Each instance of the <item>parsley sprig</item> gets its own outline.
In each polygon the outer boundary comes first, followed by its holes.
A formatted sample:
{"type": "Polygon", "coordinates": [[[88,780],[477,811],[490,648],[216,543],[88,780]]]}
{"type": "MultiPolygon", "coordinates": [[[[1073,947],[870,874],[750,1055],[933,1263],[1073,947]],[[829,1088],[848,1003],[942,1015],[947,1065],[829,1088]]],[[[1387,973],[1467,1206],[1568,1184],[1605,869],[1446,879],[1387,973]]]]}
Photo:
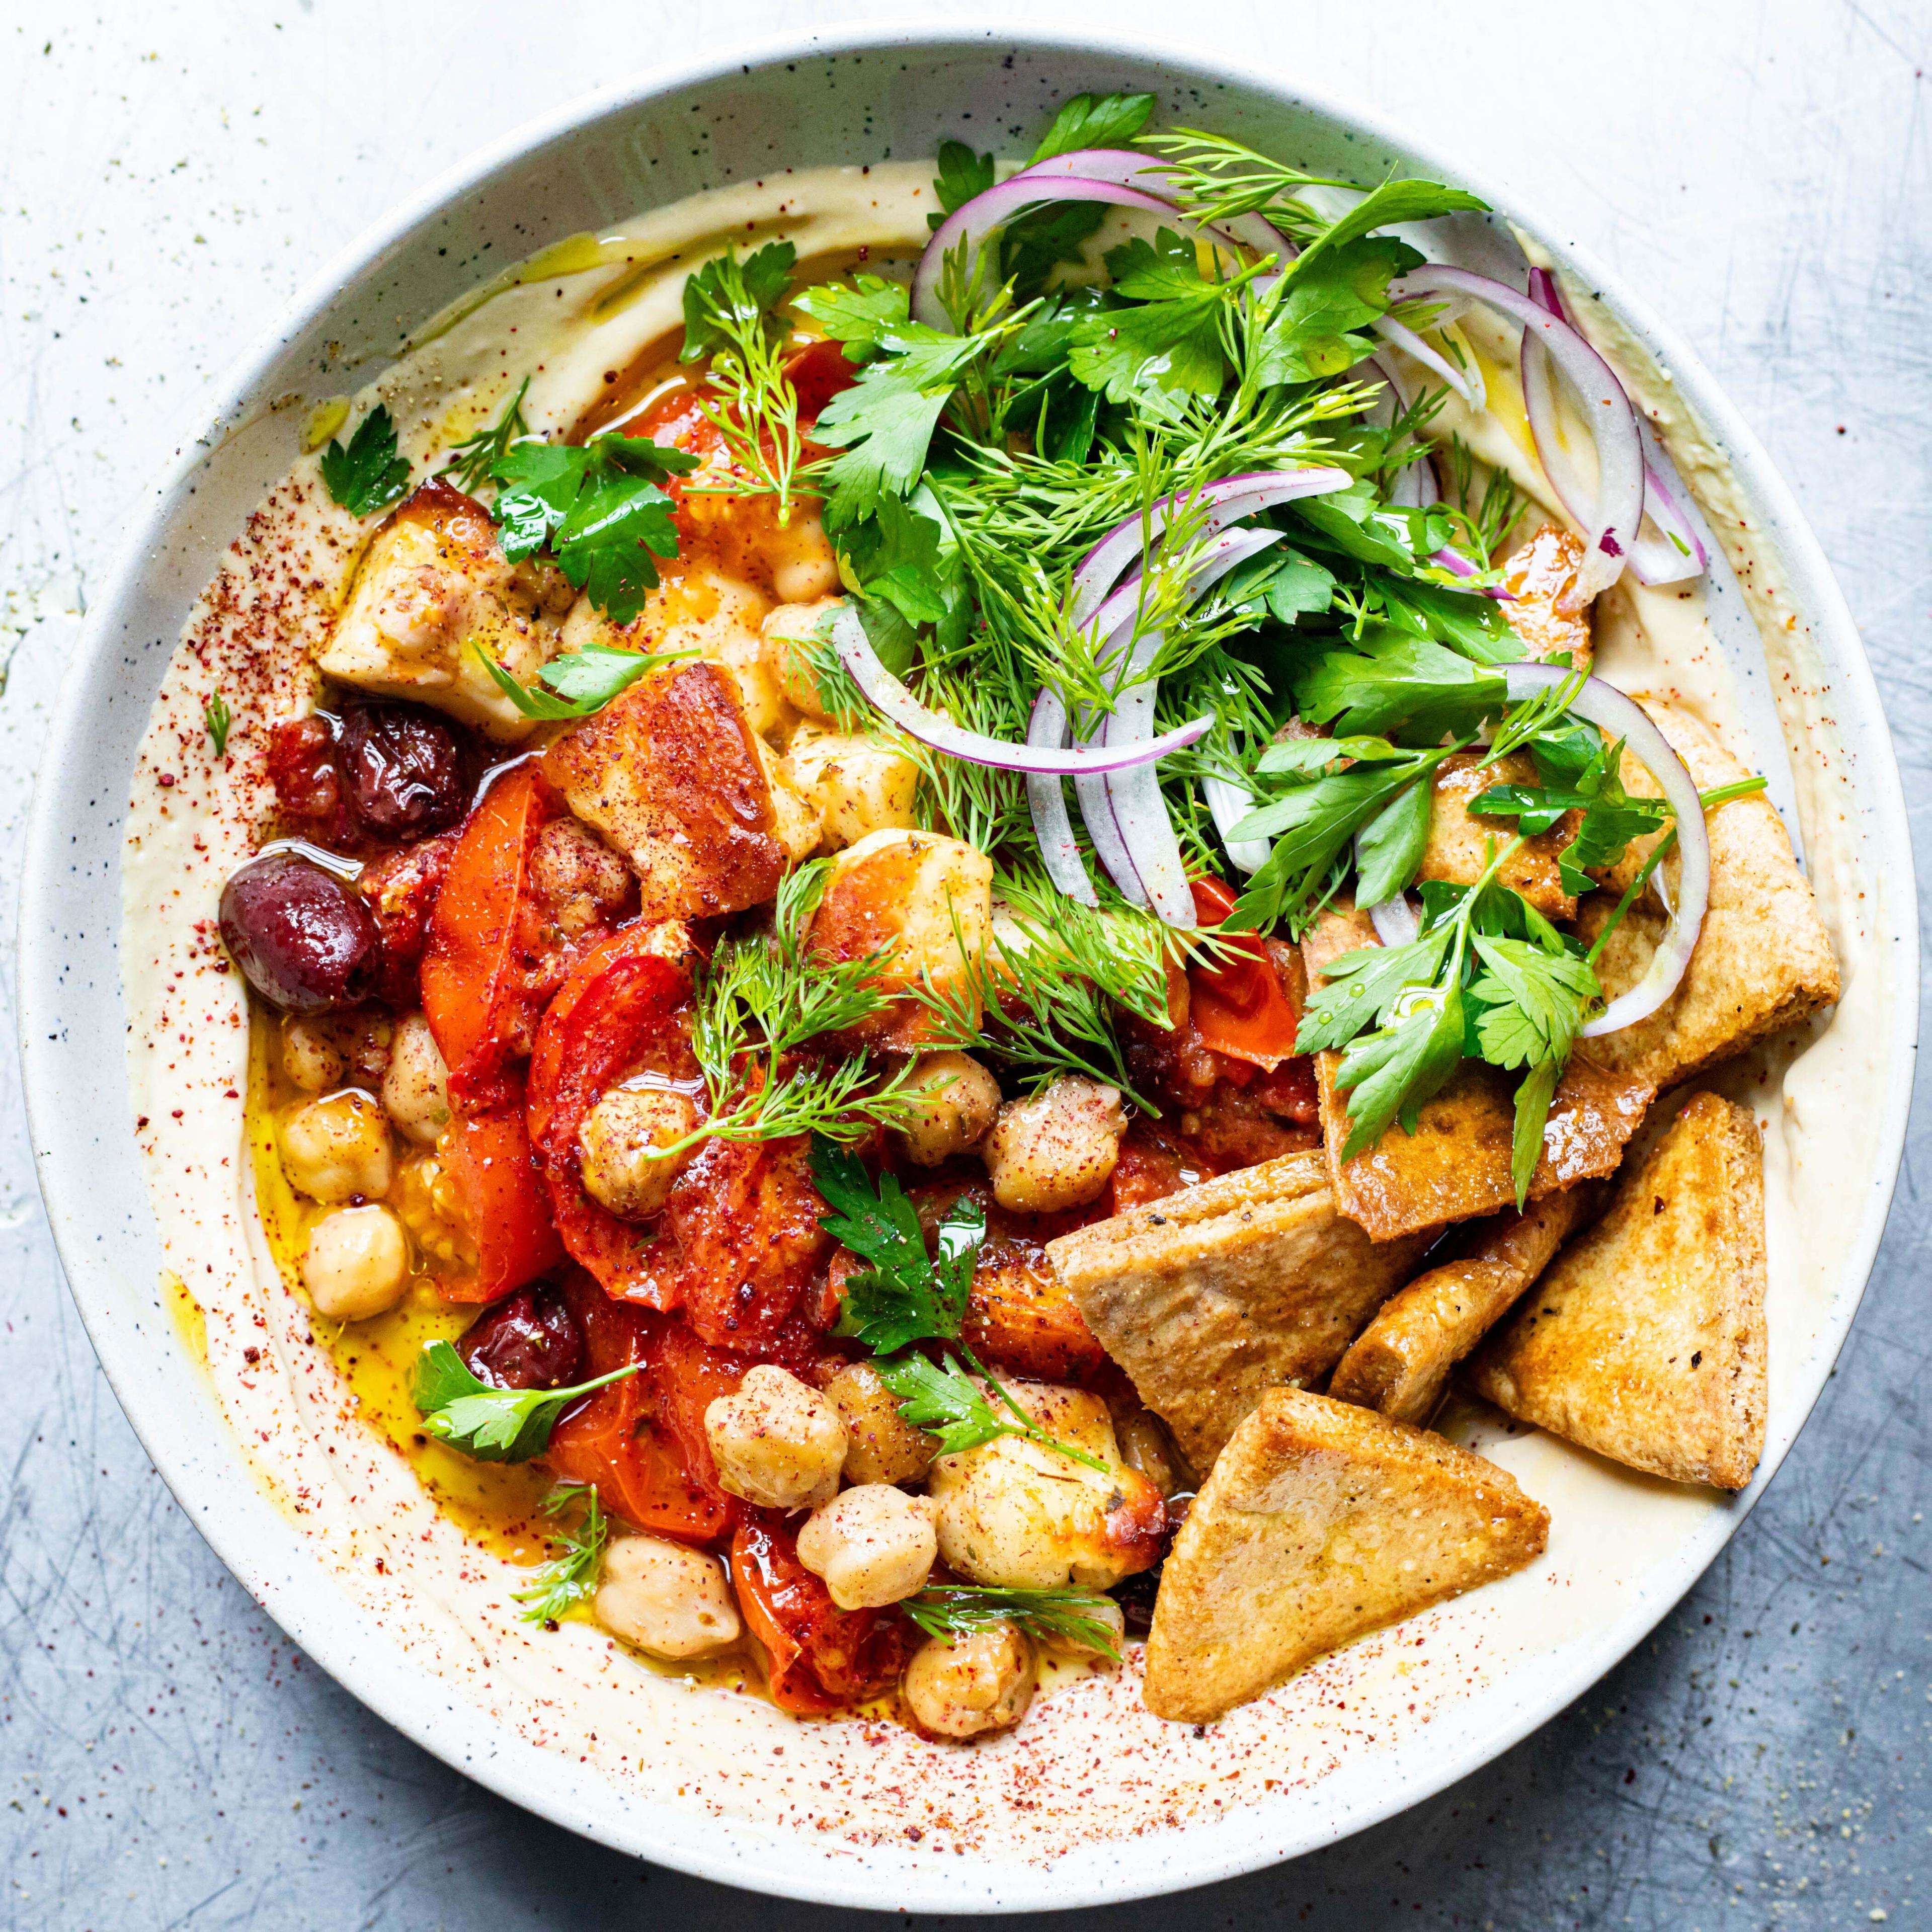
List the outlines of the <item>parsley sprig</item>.
{"type": "Polygon", "coordinates": [[[1512,1172],[1519,1206],[1524,1202],[1540,1156],[1550,1104],[1587,1011],[1603,996],[1593,968],[1580,946],[1497,880],[1502,868],[1523,842],[1519,836],[1494,850],[1478,880],[1469,887],[1425,882],[1424,929],[1408,945],[1362,948],[1342,955],[1324,968],[1325,985],[1310,995],[1297,1037],[1298,1052],[1342,1050],[1334,1086],[1348,1095],[1344,1161],[1375,1144],[1396,1121],[1413,1134],[1421,1107],[1449,1081],[1466,1056],[1522,1072],[1516,1096],[1512,1172]]]}
{"type": "Polygon", "coordinates": [[[1031,1636],[1068,1640],[1116,1663],[1121,1661],[1106,1612],[1113,1608],[1112,1600],[1101,1593],[1073,1588],[1055,1589],[1011,1589],[969,1586],[932,1586],[902,1601],[898,1607],[928,1636],[952,1638],[1010,1622],[1031,1636]]]}
{"type": "Polygon", "coordinates": [[[524,717],[544,721],[577,719],[594,714],[652,671],[694,656],[690,650],[664,652],[637,652],[592,644],[559,656],[538,670],[538,688],[524,686],[477,642],[473,647],[495,683],[524,717]]]}
{"type": "Polygon", "coordinates": [[[672,476],[688,473],[698,459],[687,452],[611,431],[580,446],[525,440],[513,442],[492,462],[490,474],[502,488],[493,509],[506,558],[514,563],[549,546],[566,578],[616,625],[628,625],[641,613],[645,592],[659,583],[656,560],[675,556],[677,542],[670,500],[657,485],[672,476]]]}
{"type": "Polygon", "coordinates": [[[560,1390],[504,1390],[485,1383],[472,1372],[451,1343],[440,1340],[426,1344],[416,1360],[412,1396],[428,1434],[477,1460],[523,1462],[544,1453],[553,1428],[566,1407],[584,1395],[637,1372],[642,1364],[634,1364],[587,1382],[560,1390]]]}
{"type": "Polygon", "coordinates": [[[514,1600],[526,1606],[520,1614],[524,1621],[551,1624],[595,1594],[609,1531],[594,1484],[561,1484],[539,1505],[543,1514],[555,1520],[580,1505],[582,1513],[575,1524],[558,1523],[559,1552],[536,1568],[529,1586],[512,1593],[514,1600]]]}
{"type": "Polygon", "coordinates": [[[346,447],[338,440],[332,439],[320,458],[322,479],[335,503],[352,514],[362,518],[386,508],[401,497],[410,475],[410,462],[398,454],[397,430],[386,405],[378,403],[359,424],[346,447]]]}
{"type": "Polygon", "coordinates": [[[986,1235],[984,1210],[974,1202],[956,1202],[936,1231],[937,1261],[929,1257],[916,1210],[892,1175],[884,1174],[875,1190],[856,1155],[822,1136],[814,1136],[809,1159],[814,1183],[831,1210],[820,1225],[870,1265],[848,1278],[837,1330],[874,1351],[876,1372],[898,1401],[903,1420],[937,1436],[941,1454],[959,1454],[1004,1436],[1016,1436],[1106,1474],[1107,1464],[1042,1430],[961,1338],[976,1256],[986,1235]],[[922,1342],[940,1345],[937,1360],[918,1351],[922,1342]]]}

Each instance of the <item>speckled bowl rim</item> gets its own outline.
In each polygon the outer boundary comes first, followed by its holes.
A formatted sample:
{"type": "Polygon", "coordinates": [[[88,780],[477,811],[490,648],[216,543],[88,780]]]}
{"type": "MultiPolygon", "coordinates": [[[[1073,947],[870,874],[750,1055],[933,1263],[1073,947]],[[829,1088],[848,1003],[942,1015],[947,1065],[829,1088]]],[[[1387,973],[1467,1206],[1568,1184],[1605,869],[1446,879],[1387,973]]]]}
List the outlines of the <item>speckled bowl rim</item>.
{"type": "Polygon", "coordinates": [[[879,22],[773,39],[616,83],[526,125],[440,176],[315,276],[232,373],[141,509],[89,620],[56,711],[29,825],[21,895],[19,1024],[28,1115],[40,1180],[62,1263],[104,1369],[156,1468],[222,1560],[295,1641],[353,1694],[425,1749],[503,1796],[572,1830],[686,1873],[776,1894],[858,1908],[965,1912],[1069,1908],[1173,1892],[1248,1872],[1336,1840],[1432,1795],[1504,1751],[1609,1671],[1671,1610],[1730,1538],[1787,1452],[1842,1348],[1876,1255],[1904,1147],[1917,1024],[1918,941],[1904,800],[1879,696],[1850,613],[1816,541],[1756,438],[1685,345],[1592,256],[1524,212],[1523,197],[1424,148],[1380,116],[1308,83],[1225,68],[1208,57],[1142,38],[1001,22],[978,26],[879,22]],[[193,476],[208,451],[270,404],[264,383],[290,344],[410,236],[544,145],[680,89],[791,64],[890,53],[928,62],[995,47],[1078,63],[1148,63],[1190,83],[1248,89],[1323,116],[1480,194],[1564,259],[1672,371],[1684,396],[1728,454],[1829,664],[1863,829],[1892,902],[1880,933],[1894,946],[1890,1052],[1879,1121],[1882,1171],[1873,1177],[1811,1359],[1802,1404],[1787,1402],[1750,1491],[1684,1546],[1676,1563],[1570,1667],[1482,1708],[1480,1719],[1405,1754],[1404,1775],[1332,1781],[1333,1805],[1261,1804],[1223,1820],[1073,1849],[1048,1864],[931,1857],[894,1846],[858,1853],[750,1821],[694,1820],[686,1808],[635,1799],[586,1768],[518,1738],[343,1612],[346,1604],[312,1552],[260,1491],[158,1303],[128,1317],[129,1266],[158,1275],[160,1252],[145,1198],[127,1200],[104,1156],[124,1161],[132,1149],[70,1096],[125,1090],[122,1029],[100,1023],[110,1004],[118,1014],[118,855],[128,773],[97,770],[88,754],[102,706],[152,700],[152,688],[118,691],[116,674],[132,664],[129,609],[193,495],[193,476]],[[88,925],[104,890],[113,907],[112,943],[88,925]]]}

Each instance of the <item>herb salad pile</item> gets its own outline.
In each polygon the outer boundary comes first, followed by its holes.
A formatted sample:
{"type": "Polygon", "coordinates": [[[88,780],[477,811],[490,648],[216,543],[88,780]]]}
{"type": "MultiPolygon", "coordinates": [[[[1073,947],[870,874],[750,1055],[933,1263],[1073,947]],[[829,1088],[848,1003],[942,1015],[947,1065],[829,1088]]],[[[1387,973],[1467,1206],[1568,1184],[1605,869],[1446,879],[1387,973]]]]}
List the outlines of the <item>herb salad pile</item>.
{"type": "MultiPolygon", "coordinates": [[[[942,265],[943,328],[914,320],[904,284],[866,272],[800,290],[788,242],[707,262],[686,286],[684,359],[703,374],[723,464],[613,432],[574,448],[532,437],[515,396],[499,421],[458,448],[446,473],[493,501],[508,557],[545,554],[619,626],[635,619],[676,541],[668,487],[769,498],[781,522],[818,508],[872,650],[924,704],[970,730],[1017,744],[1042,690],[1057,696],[1083,738],[1138,685],[1156,688],[1156,732],[1206,714],[1212,728],[1159,766],[1159,789],[1190,874],[1241,878],[1229,845],[1267,846],[1219,928],[1164,926],[1100,875],[1094,908],[1074,904],[1048,882],[1021,774],[955,758],[907,738],[869,706],[826,633],[807,646],[815,680],[848,728],[893,740],[920,766],[922,819],[988,853],[1013,920],[969,1000],[928,991],[945,1043],[985,1051],[1024,1083],[1077,1070],[1129,1088],[1120,1018],[1164,1024],[1166,962],[1202,956],[1238,932],[1299,937],[1344,894],[1367,906],[1412,888],[1430,836],[1434,775],[1456,750],[1526,755],[1540,783],[1492,785],[1469,808],[1496,830],[1490,863],[1473,886],[1425,884],[1413,941],[1345,954],[1309,1000],[1296,1050],[1339,1050],[1351,1156],[1417,1112],[1468,1058],[1516,1076],[1516,1186],[1526,1194],[1551,1100],[1580,1029],[1604,1003],[1591,950],[1502,883],[1516,842],[1568,818],[1565,890],[1592,890],[1636,838],[1669,827],[1669,806],[1624,791],[1622,746],[1568,713],[1562,690],[1511,704],[1503,668],[1527,655],[1499,598],[1498,559],[1526,506],[1454,445],[1439,466],[1454,501],[1395,501],[1446,392],[1427,387],[1377,424],[1378,322],[1430,330],[1442,303],[1391,299],[1391,284],[1424,257],[1388,229],[1484,206],[1462,190],[1413,179],[1360,186],[1311,176],[1219,136],[1150,128],[1150,95],[1081,96],[1064,105],[1032,159],[1132,146],[1166,181],[1178,217],[1089,260],[1105,210],[1049,196],[942,265]],[[1320,464],[1346,472],[1347,484],[1258,514],[1279,538],[1197,596],[1189,584],[1209,542],[1201,493],[1223,478],[1320,464]],[[1069,616],[1071,579],[1100,539],[1136,516],[1147,520],[1132,638],[1158,640],[1140,657],[1069,616]],[[838,343],[855,377],[805,422],[791,371],[802,338],[838,343]],[[1208,244],[1202,226],[1258,214],[1289,242],[1288,260],[1208,244]],[[1232,786],[1248,808],[1217,827],[1208,782],[1232,786]]],[[[894,1118],[896,1078],[884,1068],[798,1069],[790,1050],[865,1006],[864,974],[832,988],[796,942],[810,877],[794,887],[770,946],[724,950],[707,970],[699,1033],[718,1136],[818,1132],[842,1144],[894,1118]]],[[[594,712],[664,658],[596,646],[556,657],[531,688],[490,667],[526,716],[563,720],[594,712]]],[[[393,428],[380,410],[323,461],[338,500],[365,514],[400,494],[393,428]]],[[[994,158],[952,142],[940,148],[934,227],[996,182],[994,158]]]]}

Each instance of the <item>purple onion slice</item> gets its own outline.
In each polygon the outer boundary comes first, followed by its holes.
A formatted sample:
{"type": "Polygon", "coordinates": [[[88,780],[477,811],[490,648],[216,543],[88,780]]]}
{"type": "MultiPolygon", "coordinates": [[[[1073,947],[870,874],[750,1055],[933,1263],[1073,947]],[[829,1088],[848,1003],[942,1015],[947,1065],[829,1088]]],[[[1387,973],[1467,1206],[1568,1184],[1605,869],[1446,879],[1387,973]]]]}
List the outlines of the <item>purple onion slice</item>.
{"type": "MultiPolygon", "coordinates": [[[[1610,1003],[1604,1012],[1581,1028],[1580,1037],[1598,1037],[1618,1031],[1654,1013],[1678,989],[1699,936],[1708,902],[1712,854],[1702,802],[1695,781],[1659,728],[1634,700],[1598,677],[1590,676],[1570,702],[1568,710],[1625,744],[1658,783],[1673,811],[1681,861],[1678,886],[1670,921],[1642,981],[1610,1003]]],[[[1574,672],[1553,664],[1512,664],[1502,667],[1510,700],[1517,703],[1568,680],[1574,672]]]]}
{"type": "MultiPolygon", "coordinates": [[[[1059,891],[1082,904],[1097,907],[1098,899],[1075,836],[1060,776],[1030,772],[1025,780],[1032,824],[1048,878],[1059,891]]],[[[1070,742],[1069,722],[1064,705],[1057,694],[1044,686],[1036,694],[1030,713],[1027,743],[1032,747],[1060,750],[1070,742]]]]}

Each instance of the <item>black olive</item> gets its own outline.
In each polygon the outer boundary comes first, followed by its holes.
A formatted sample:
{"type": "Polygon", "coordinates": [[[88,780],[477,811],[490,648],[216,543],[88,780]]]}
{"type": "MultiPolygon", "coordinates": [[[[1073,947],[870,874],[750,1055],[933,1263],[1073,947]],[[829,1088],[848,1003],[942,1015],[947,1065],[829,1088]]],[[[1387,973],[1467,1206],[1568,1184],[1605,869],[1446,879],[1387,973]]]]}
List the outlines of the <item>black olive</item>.
{"type": "Polygon", "coordinates": [[[293,1012],[314,1012],[353,1004],[365,997],[377,964],[380,937],[367,904],[352,887],[291,854],[274,854],[250,862],[230,877],[221,896],[218,921],[223,943],[251,986],[270,1003],[293,1012]]]}
{"type": "Polygon", "coordinates": [[[340,721],[340,756],[356,818],[370,833],[388,839],[412,839],[448,826],[462,816],[465,802],[460,751],[454,734],[442,721],[419,706],[356,701],[344,706],[340,721]]]}
{"type": "Polygon", "coordinates": [[[519,1291],[487,1310],[466,1330],[458,1344],[459,1352],[473,1374],[494,1387],[519,1389],[552,1389],[568,1386],[578,1378],[584,1342],[578,1323],[558,1291],[549,1283],[542,1283],[519,1291]]]}

